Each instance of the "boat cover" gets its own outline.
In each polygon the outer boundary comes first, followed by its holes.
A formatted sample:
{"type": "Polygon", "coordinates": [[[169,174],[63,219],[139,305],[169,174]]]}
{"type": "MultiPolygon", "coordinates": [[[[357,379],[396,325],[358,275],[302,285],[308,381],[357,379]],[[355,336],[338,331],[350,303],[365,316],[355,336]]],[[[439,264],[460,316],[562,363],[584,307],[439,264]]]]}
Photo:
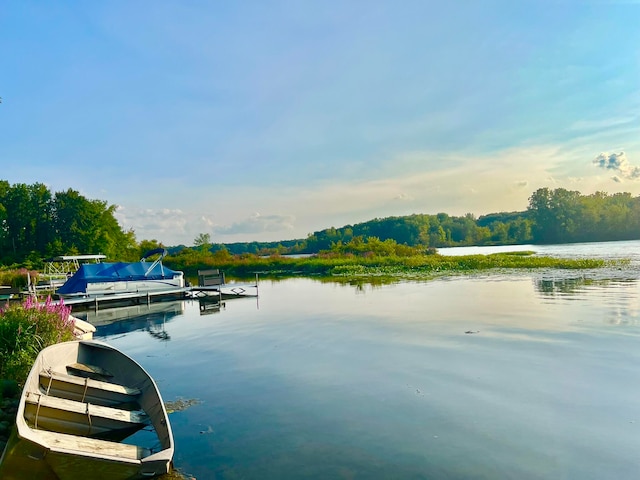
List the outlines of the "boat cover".
{"type": "Polygon", "coordinates": [[[118,262],[116,263],[108,263],[86,264],[81,265],[74,275],[69,278],[56,292],[62,294],[85,293],[89,283],[105,283],[121,281],[146,280],[158,280],[171,279],[182,273],[168,268],[159,263],[157,264],[145,275],[147,271],[153,264],[149,262],[118,262]]]}

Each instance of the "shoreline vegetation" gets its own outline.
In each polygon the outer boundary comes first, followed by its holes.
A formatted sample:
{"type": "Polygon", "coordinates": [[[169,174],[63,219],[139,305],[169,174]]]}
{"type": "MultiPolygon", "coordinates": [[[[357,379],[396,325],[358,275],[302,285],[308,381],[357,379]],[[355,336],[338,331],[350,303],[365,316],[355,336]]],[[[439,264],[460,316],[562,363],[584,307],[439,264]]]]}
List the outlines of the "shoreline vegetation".
{"type": "Polygon", "coordinates": [[[117,205],[109,205],[106,201],[89,199],[72,189],[54,192],[42,183],[12,185],[6,179],[0,181],[0,266],[15,269],[22,267],[32,270],[42,270],[46,258],[54,258],[62,255],[103,254],[111,261],[137,261],[146,251],[165,247],[171,255],[183,256],[183,252],[197,252],[205,248],[211,253],[238,255],[321,255],[325,252],[362,254],[363,244],[375,254],[390,247],[398,254],[400,250],[432,250],[449,247],[542,244],[557,244],[630,240],[640,239],[640,197],[627,192],[611,194],[600,192],[587,195],[564,189],[540,188],[531,194],[526,210],[491,213],[477,217],[471,213],[456,217],[445,213],[418,213],[374,219],[359,223],[327,228],[310,233],[304,238],[286,240],[225,243],[212,241],[210,233],[199,233],[190,246],[165,244],[161,239],[137,239],[134,230],[124,230],[115,217],[117,205]]]}
{"type": "Polygon", "coordinates": [[[483,255],[447,256],[434,253],[426,255],[409,255],[405,256],[368,254],[362,255],[337,255],[327,254],[302,258],[296,258],[276,255],[267,257],[250,256],[223,258],[219,255],[203,252],[199,255],[166,257],[165,263],[171,268],[182,270],[187,277],[196,277],[198,270],[213,268],[221,269],[227,275],[240,279],[249,279],[258,274],[262,277],[272,278],[295,277],[305,276],[339,281],[372,278],[387,278],[401,280],[428,279],[443,275],[512,270],[555,269],[577,270],[607,268],[620,268],[628,264],[628,260],[609,260],[586,258],[574,259],[537,256],[533,251],[519,251],[483,255]]]}
{"type": "Polygon", "coordinates": [[[15,424],[15,417],[22,388],[30,370],[39,352],[47,346],[74,339],[73,330],[74,322],[70,316],[71,308],[61,303],[53,303],[50,298],[42,305],[31,297],[27,297],[22,304],[11,304],[7,303],[0,308],[0,452],[3,451],[15,424]]]}

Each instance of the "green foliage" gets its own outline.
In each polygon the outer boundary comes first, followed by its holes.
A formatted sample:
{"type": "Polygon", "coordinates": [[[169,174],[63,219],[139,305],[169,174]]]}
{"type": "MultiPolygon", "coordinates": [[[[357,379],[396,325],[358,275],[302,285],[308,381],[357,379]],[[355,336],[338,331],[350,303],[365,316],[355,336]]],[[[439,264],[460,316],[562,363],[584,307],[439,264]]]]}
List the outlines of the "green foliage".
{"type": "Polygon", "coordinates": [[[53,304],[49,297],[43,305],[39,304],[30,297],[22,304],[7,304],[0,311],[0,378],[16,380],[19,384],[23,384],[36,357],[43,348],[56,343],[73,339],[73,321],[70,315],[70,308],[62,304],[53,304]]]}
{"type": "MultiPolygon", "coordinates": [[[[575,190],[541,188],[532,194],[528,209],[523,212],[509,212],[493,213],[476,219],[470,214],[460,217],[451,216],[445,213],[435,215],[417,214],[401,217],[389,217],[337,228],[332,227],[309,235],[306,240],[298,241],[295,245],[295,252],[314,253],[338,249],[344,250],[350,244],[358,251],[358,246],[351,243],[356,237],[363,240],[374,239],[384,243],[388,240],[410,247],[428,247],[433,248],[474,245],[501,245],[535,243],[558,243],[639,239],[640,235],[640,197],[633,197],[628,192],[611,195],[600,192],[585,197],[575,190]]],[[[292,246],[287,252],[294,251],[292,246]]]]}
{"type": "Polygon", "coordinates": [[[198,269],[219,268],[229,275],[239,278],[252,278],[257,272],[262,276],[274,277],[285,276],[344,276],[348,277],[373,276],[390,276],[404,278],[427,278],[438,274],[489,270],[490,269],[522,269],[545,268],[580,269],[605,267],[614,263],[596,259],[564,259],[534,256],[532,252],[519,252],[488,255],[452,256],[445,256],[437,254],[424,255],[418,254],[403,256],[392,254],[377,255],[373,254],[357,255],[351,253],[341,254],[330,252],[303,258],[298,258],[276,255],[265,257],[247,254],[215,259],[214,254],[201,255],[200,252],[183,250],[180,254],[166,258],[166,263],[173,268],[183,270],[187,276],[195,276],[198,269]]]}
{"type": "Polygon", "coordinates": [[[0,264],[7,265],[17,264],[31,268],[43,268],[42,257],[86,253],[101,253],[110,258],[117,258],[123,260],[134,260],[137,256],[137,247],[133,231],[123,231],[114,216],[116,207],[99,200],[89,200],[73,189],[52,194],[45,185],[37,183],[32,185],[20,184],[11,185],[5,181],[0,181],[0,264]]]}
{"type": "Polygon", "coordinates": [[[346,226],[341,228],[331,228],[312,233],[303,243],[296,244],[299,252],[314,253],[330,249],[337,244],[346,244],[359,237],[365,240],[374,238],[382,242],[392,240],[401,245],[418,248],[433,248],[457,246],[507,244],[528,243],[531,239],[531,226],[526,212],[513,212],[509,214],[495,214],[489,218],[482,217],[478,221],[471,213],[459,218],[442,213],[435,215],[417,214],[401,217],[391,217],[373,220],[359,224],[346,226]]]}
{"type": "Polygon", "coordinates": [[[4,269],[0,270],[0,285],[10,286],[14,288],[26,288],[29,282],[27,277],[29,274],[32,282],[37,283],[39,275],[38,271],[30,271],[24,267],[19,269],[4,269]]]}
{"type": "MultiPolygon", "coordinates": [[[[334,253],[340,255],[347,255],[349,254],[363,256],[396,256],[405,257],[429,253],[435,253],[435,249],[430,251],[422,246],[413,247],[403,244],[399,244],[394,240],[389,238],[383,241],[376,237],[363,238],[362,236],[352,237],[346,244],[339,241],[332,244],[329,253],[334,253]]],[[[327,252],[320,252],[320,254],[327,255],[327,252]]]]}
{"type": "MultiPolygon", "coordinates": [[[[240,255],[272,256],[303,253],[307,254],[373,256],[407,256],[432,252],[441,247],[480,245],[501,245],[535,243],[556,243],[640,239],[640,197],[633,197],[628,193],[610,195],[600,192],[586,197],[575,191],[541,188],[531,195],[527,211],[493,213],[476,219],[471,213],[458,217],[443,213],[381,218],[339,228],[331,227],[308,235],[306,239],[272,242],[259,242],[212,244],[210,234],[201,233],[194,240],[195,248],[166,247],[172,255],[179,257],[177,262],[187,266],[226,262],[230,257],[240,255]]],[[[71,189],[53,194],[42,184],[10,184],[2,179],[0,183],[0,265],[16,265],[38,270],[43,267],[43,257],[89,253],[103,253],[110,259],[136,261],[147,251],[164,245],[156,240],[143,240],[138,246],[133,230],[123,231],[114,216],[116,207],[99,200],[90,200],[71,189]]]]}
{"type": "Polygon", "coordinates": [[[203,247],[207,249],[211,246],[211,235],[208,233],[200,233],[194,240],[194,246],[199,247],[203,247]]]}
{"type": "Polygon", "coordinates": [[[561,188],[553,190],[541,187],[530,197],[528,211],[533,224],[533,240],[538,243],[561,243],[595,241],[627,240],[640,238],[640,197],[632,197],[628,192],[611,195],[601,192],[585,196],[576,191],[569,191],[561,188]]]}
{"type": "Polygon", "coordinates": [[[150,240],[142,240],[138,246],[138,250],[137,259],[141,258],[148,252],[160,248],[164,248],[164,245],[160,242],[154,239],[150,240]]]}

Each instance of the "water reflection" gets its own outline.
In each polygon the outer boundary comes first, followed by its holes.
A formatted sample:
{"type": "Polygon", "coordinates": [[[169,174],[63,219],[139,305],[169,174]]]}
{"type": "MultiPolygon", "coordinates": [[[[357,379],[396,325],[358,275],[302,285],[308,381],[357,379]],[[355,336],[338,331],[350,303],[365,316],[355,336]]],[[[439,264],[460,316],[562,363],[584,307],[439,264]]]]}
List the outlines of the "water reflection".
{"type": "Polygon", "coordinates": [[[553,279],[534,279],[536,290],[544,296],[560,296],[581,295],[587,289],[596,287],[604,289],[609,288],[613,288],[620,286],[624,287],[637,285],[638,279],[603,279],[591,278],[580,276],[581,277],[553,279]]]}
{"type": "Polygon", "coordinates": [[[217,298],[203,298],[198,300],[199,306],[200,315],[207,315],[219,313],[226,307],[226,303],[221,301],[217,298]]]}
{"type": "Polygon", "coordinates": [[[637,478],[640,413],[639,297],[638,276],[621,278],[629,272],[538,271],[458,276],[430,281],[394,283],[388,286],[306,279],[268,280],[261,282],[260,309],[253,300],[233,300],[233,308],[187,300],[183,313],[170,318],[171,340],[161,345],[144,331],[109,338],[109,342],[135,356],[157,381],[165,399],[198,398],[200,403],[170,416],[176,442],[175,465],[196,478],[282,480],[341,478],[395,479],[479,479],[516,478],[526,480],[548,478],[592,480],[637,478]]]}
{"type": "Polygon", "coordinates": [[[154,302],[149,304],[110,308],[95,310],[89,310],[72,313],[77,317],[92,324],[96,327],[95,336],[107,339],[117,335],[121,335],[136,331],[146,331],[154,338],[161,341],[167,341],[171,338],[165,327],[167,322],[184,313],[185,309],[185,301],[167,301],[165,302],[154,302]]]}
{"type": "MultiPolygon", "coordinates": [[[[638,288],[639,282],[637,278],[593,278],[580,276],[571,278],[543,278],[533,279],[536,292],[540,295],[544,302],[553,305],[557,305],[561,302],[577,302],[583,305],[585,309],[592,309],[591,313],[600,312],[599,317],[604,324],[614,326],[635,326],[640,324],[640,292],[638,288]]],[[[584,319],[593,316],[584,314],[584,319]]]]}

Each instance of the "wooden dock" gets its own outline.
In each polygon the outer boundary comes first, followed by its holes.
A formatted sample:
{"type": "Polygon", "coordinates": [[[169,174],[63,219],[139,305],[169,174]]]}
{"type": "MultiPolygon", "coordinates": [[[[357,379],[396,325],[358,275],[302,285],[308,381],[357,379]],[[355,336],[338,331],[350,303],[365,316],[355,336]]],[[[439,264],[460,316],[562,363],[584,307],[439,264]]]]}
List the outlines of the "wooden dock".
{"type": "MultiPolygon", "coordinates": [[[[154,291],[115,293],[95,296],[80,296],[56,301],[80,309],[90,309],[97,310],[101,308],[106,308],[131,305],[150,304],[157,301],[175,299],[211,299],[217,301],[243,297],[258,297],[258,275],[255,276],[255,283],[226,283],[224,273],[217,269],[198,270],[198,286],[190,285],[182,288],[166,289],[154,291]]],[[[30,285],[28,291],[20,293],[20,298],[27,295],[38,296],[45,292],[36,290],[35,285],[30,285]]]]}
{"type": "Polygon", "coordinates": [[[108,307],[141,304],[145,303],[149,304],[155,301],[166,299],[174,299],[187,298],[190,287],[186,287],[167,290],[140,292],[130,292],[96,296],[91,296],[71,298],[66,298],[61,301],[66,305],[83,308],[91,308],[97,310],[101,307],[108,307]]]}
{"type": "Polygon", "coordinates": [[[224,273],[217,269],[211,269],[209,270],[198,270],[198,286],[194,286],[190,287],[189,297],[194,298],[210,297],[212,296],[217,297],[221,300],[242,297],[258,297],[258,275],[256,274],[254,284],[226,283],[224,273]]]}

